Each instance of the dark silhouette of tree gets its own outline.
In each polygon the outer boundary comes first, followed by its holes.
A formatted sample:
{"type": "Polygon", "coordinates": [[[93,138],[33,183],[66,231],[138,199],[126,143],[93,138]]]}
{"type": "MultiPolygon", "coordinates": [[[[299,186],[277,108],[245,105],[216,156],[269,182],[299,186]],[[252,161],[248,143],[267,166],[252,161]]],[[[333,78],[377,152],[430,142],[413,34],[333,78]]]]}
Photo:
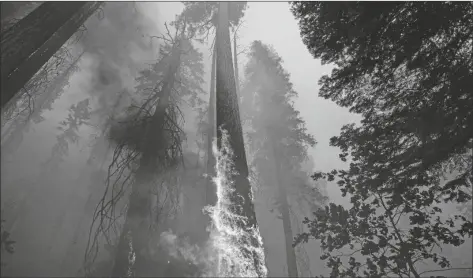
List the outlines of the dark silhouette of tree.
{"type": "Polygon", "coordinates": [[[277,217],[283,221],[288,272],[288,277],[297,277],[304,274],[299,273],[295,250],[292,245],[294,235],[291,223],[291,208],[307,205],[313,210],[323,204],[324,198],[317,188],[313,188],[307,183],[309,175],[302,172],[302,164],[307,160],[307,147],[315,145],[315,140],[306,130],[304,121],[300,118],[299,113],[294,107],[292,102],[296,96],[289,79],[289,75],[281,65],[282,59],[269,47],[256,40],[250,47],[249,60],[245,69],[245,86],[242,92],[242,111],[251,124],[247,133],[250,150],[253,154],[253,164],[255,164],[258,177],[258,183],[272,188],[264,192],[272,194],[276,200],[272,209],[276,209],[281,215],[277,217]]]}
{"type": "Polygon", "coordinates": [[[334,204],[316,213],[314,220],[305,220],[312,230],[297,240],[307,240],[310,235],[322,240],[322,246],[333,276],[355,276],[364,266],[368,268],[364,274],[375,277],[392,273],[402,277],[409,275],[421,277],[416,264],[431,259],[445,269],[449,266],[448,260],[435,253],[435,248],[441,243],[459,246],[466,235],[471,236],[473,228],[471,220],[461,215],[441,219],[439,202],[466,203],[472,199],[465,189],[471,186],[473,124],[472,66],[473,4],[469,2],[455,3],[439,3],[417,2],[407,3],[391,2],[368,5],[362,2],[340,3],[298,2],[292,4],[292,10],[299,22],[302,38],[312,54],[326,63],[334,63],[336,67],[330,76],[324,76],[320,81],[320,95],[363,116],[360,126],[346,125],[339,136],[332,138],[330,144],[341,149],[341,161],[353,159],[348,170],[334,170],[329,173],[316,173],[314,178],[337,179],[343,194],[350,194],[353,207],[347,210],[334,204]],[[335,251],[354,243],[360,244],[360,250],[354,249],[366,257],[366,264],[360,264],[352,257],[346,270],[338,267],[344,265],[335,251]],[[407,231],[399,229],[398,219],[409,218],[411,226],[407,231]],[[445,183],[441,182],[445,173],[455,173],[457,177],[445,183]]]}
{"type": "Polygon", "coordinates": [[[72,3],[60,2],[45,2],[14,25],[5,31],[1,33],[1,60],[2,66],[1,81],[1,107],[3,108],[26,83],[51,57],[77,30],[85,21],[103,2],[76,2],[72,3]]]}
{"type": "MultiPolygon", "coordinates": [[[[385,154],[371,162],[384,164],[385,158],[393,155],[400,162],[389,166],[394,173],[404,169],[401,176],[406,177],[429,171],[439,172],[442,165],[448,164],[460,167],[465,164],[460,157],[469,152],[473,135],[473,93],[473,71],[472,41],[473,35],[473,6],[472,2],[452,3],[429,3],[425,2],[407,3],[379,3],[371,5],[364,3],[293,3],[293,12],[299,20],[303,40],[316,58],[321,58],[323,62],[334,62],[337,66],[330,76],[322,77],[320,95],[363,115],[362,127],[346,126],[341,136],[332,140],[332,145],[341,147],[345,158],[347,141],[373,137],[376,141],[364,140],[360,145],[366,152],[372,146],[385,150],[385,154]],[[441,15],[441,19],[432,20],[436,14],[441,15]]],[[[431,184],[427,176],[412,181],[404,186],[431,184]]],[[[472,168],[459,169],[461,175],[472,168]]],[[[402,190],[399,185],[391,189],[402,190]]]]}
{"type": "Polygon", "coordinates": [[[106,182],[106,191],[95,212],[94,222],[98,222],[99,228],[90,235],[91,242],[86,255],[86,265],[94,261],[98,233],[107,233],[113,224],[113,207],[124,194],[127,187],[131,185],[131,193],[126,213],[124,225],[121,230],[112,272],[112,277],[126,277],[130,272],[146,276],[148,271],[156,272],[155,263],[149,253],[151,234],[155,222],[151,217],[156,202],[161,206],[163,190],[176,191],[176,178],[171,174],[175,168],[182,164],[183,116],[180,106],[184,101],[192,107],[201,105],[200,97],[203,71],[202,56],[192,45],[192,34],[186,31],[186,20],[171,22],[177,31],[173,36],[167,28],[167,35],[160,36],[164,43],[160,49],[160,60],[148,69],[142,71],[137,79],[136,96],[137,101],[132,103],[111,125],[108,135],[115,147],[106,182]],[[130,260],[130,254],[135,254],[134,262],[130,260]],[[162,189],[162,183],[168,184],[166,189],[162,189]],[[112,193],[111,200],[106,199],[110,197],[108,192],[112,193]]]}

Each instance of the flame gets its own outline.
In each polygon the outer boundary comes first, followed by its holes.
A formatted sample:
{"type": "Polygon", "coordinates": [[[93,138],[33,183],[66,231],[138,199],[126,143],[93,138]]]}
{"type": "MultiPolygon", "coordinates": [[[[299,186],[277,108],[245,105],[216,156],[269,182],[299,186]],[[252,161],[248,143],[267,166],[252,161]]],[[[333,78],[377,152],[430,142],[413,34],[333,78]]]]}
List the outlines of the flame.
{"type": "Polygon", "coordinates": [[[210,214],[212,221],[210,240],[212,247],[218,255],[217,264],[214,268],[214,273],[209,273],[209,276],[218,277],[267,277],[267,269],[265,265],[265,260],[263,244],[258,227],[248,230],[235,223],[244,223],[247,221],[246,217],[234,214],[230,209],[231,205],[230,197],[233,190],[233,182],[230,178],[235,171],[232,159],[233,153],[232,149],[230,148],[227,131],[222,129],[222,146],[223,152],[218,151],[215,140],[213,143],[213,152],[216,158],[216,175],[213,179],[217,189],[217,202],[215,206],[211,207],[206,207],[206,211],[210,214]],[[250,251],[254,256],[245,255],[244,250],[250,251]]]}

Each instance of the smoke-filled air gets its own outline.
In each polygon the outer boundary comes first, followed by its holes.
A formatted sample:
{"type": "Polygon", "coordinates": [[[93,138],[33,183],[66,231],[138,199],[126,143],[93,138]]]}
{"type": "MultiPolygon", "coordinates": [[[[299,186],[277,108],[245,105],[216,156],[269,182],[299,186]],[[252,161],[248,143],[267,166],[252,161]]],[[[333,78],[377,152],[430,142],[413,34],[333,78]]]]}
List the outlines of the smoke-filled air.
{"type": "Polygon", "coordinates": [[[472,277],[473,95],[473,2],[106,2],[2,2],[1,12],[1,277],[293,277],[370,278],[472,277]]]}

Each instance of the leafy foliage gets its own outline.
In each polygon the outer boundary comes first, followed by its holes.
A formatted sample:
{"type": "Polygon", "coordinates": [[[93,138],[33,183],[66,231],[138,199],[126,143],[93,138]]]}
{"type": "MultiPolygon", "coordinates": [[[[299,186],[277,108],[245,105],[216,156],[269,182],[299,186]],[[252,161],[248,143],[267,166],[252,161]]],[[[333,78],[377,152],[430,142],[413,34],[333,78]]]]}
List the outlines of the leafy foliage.
{"type": "Polygon", "coordinates": [[[419,278],[415,263],[430,259],[443,268],[450,266],[448,260],[437,255],[433,250],[441,244],[461,245],[464,237],[473,234],[472,220],[460,215],[442,218],[440,204],[453,202],[463,204],[471,201],[472,162],[473,116],[473,57],[472,53],[473,23],[473,4],[469,2],[388,2],[384,3],[342,2],[298,2],[292,4],[292,10],[299,22],[302,37],[310,52],[325,63],[334,63],[336,67],[330,76],[324,76],[320,81],[320,95],[363,116],[361,126],[347,125],[343,127],[340,135],[332,138],[330,144],[341,149],[340,160],[352,159],[348,170],[334,170],[328,173],[315,173],[314,179],[324,178],[330,181],[336,180],[344,196],[350,194],[353,207],[347,210],[333,204],[315,213],[315,220],[305,220],[312,230],[297,239],[296,243],[307,240],[311,236],[320,239],[333,275],[354,277],[364,267],[364,275],[376,277],[392,273],[402,276],[410,273],[419,278]],[[367,258],[362,265],[350,257],[347,268],[341,271],[342,261],[335,251],[349,246],[367,258]],[[398,224],[402,219],[409,220],[411,227],[402,231],[398,224]],[[443,184],[444,174],[457,176],[443,184]],[[360,248],[353,247],[356,242],[360,248]]]}
{"type": "MultiPolygon", "coordinates": [[[[293,12],[299,20],[303,40],[315,57],[337,65],[330,76],[324,76],[321,80],[320,95],[363,115],[362,127],[357,128],[352,125],[345,126],[340,137],[333,137],[331,144],[342,149],[342,158],[352,155],[355,160],[374,149],[380,150],[380,156],[370,155],[373,169],[385,164],[386,157],[399,162],[388,165],[398,180],[406,180],[405,187],[415,184],[420,186],[431,184],[436,175],[427,172],[440,173],[443,165],[455,165],[455,170],[462,172],[470,170],[463,156],[471,149],[469,142],[473,137],[473,77],[472,39],[473,35],[473,4],[469,2],[457,3],[430,3],[426,2],[404,3],[314,3],[293,3],[293,12]],[[359,147],[348,148],[356,139],[359,147]],[[409,178],[417,175],[416,179],[409,178]]],[[[379,176],[381,184],[388,176],[379,176]]]]}

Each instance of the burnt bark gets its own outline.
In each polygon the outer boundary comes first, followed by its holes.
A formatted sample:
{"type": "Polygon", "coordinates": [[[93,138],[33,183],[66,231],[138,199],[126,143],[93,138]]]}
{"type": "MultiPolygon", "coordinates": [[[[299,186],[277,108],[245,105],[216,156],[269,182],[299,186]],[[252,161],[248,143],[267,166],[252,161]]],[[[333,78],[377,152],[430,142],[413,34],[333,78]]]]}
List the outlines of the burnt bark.
{"type": "MultiPolygon", "coordinates": [[[[252,195],[251,186],[248,177],[248,167],[246,158],[242,127],[239,111],[238,98],[236,90],[234,70],[232,59],[231,43],[229,30],[228,9],[228,2],[220,2],[218,13],[218,21],[216,45],[217,47],[217,59],[216,64],[217,68],[216,79],[216,109],[217,131],[217,148],[223,154],[225,151],[222,145],[222,129],[228,132],[228,141],[230,147],[233,151],[233,155],[232,159],[234,170],[229,173],[225,173],[228,179],[233,181],[231,190],[232,192],[230,198],[232,205],[229,209],[235,214],[243,217],[247,221],[237,220],[237,225],[251,234],[252,229],[257,228],[257,224],[252,195]]],[[[256,272],[263,275],[264,270],[259,268],[258,256],[255,251],[244,249],[243,252],[248,258],[253,260],[256,272]]],[[[252,238],[250,244],[255,247],[260,247],[256,238],[252,238]]]]}
{"type": "Polygon", "coordinates": [[[3,108],[26,83],[54,54],[76,31],[85,21],[103,2],[45,2],[40,6],[14,25],[1,34],[1,107],[3,108]]]}
{"type": "Polygon", "coordinates": [[[124,226],[119,241],[118,248],[112,272],[112,277],[143,277],[149,274],[142,272],[146,268],[147,261],[149,233],[151,212],[152,197],[150,185],[154,173],[160,170],[156,159],[163,157],[165,150],[163,142],[160,142],[160,135],[163,131],[166,110],[170,104],[170,97],[175,81],[175,76],[179,68],[181,51],[179,42],[174,47],[168,73],[165,77],[157,107],[152,117],[151,128],[147,130],[144,141],[144,152],[141,157],[139,167],[136,173],[135,180],[133,184],[124,226]],[[133,252],[135,256],[135,262],[131,266],[129,256],[133,252]],[[133,250],[130,249],[130,242],[133,250]]]}

